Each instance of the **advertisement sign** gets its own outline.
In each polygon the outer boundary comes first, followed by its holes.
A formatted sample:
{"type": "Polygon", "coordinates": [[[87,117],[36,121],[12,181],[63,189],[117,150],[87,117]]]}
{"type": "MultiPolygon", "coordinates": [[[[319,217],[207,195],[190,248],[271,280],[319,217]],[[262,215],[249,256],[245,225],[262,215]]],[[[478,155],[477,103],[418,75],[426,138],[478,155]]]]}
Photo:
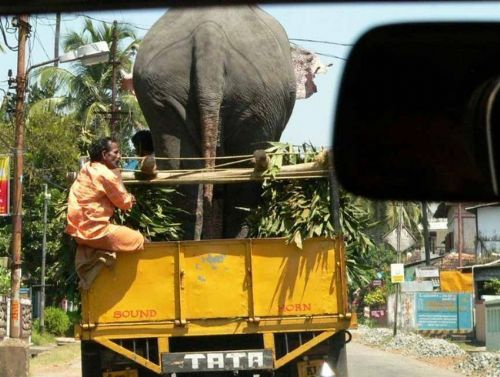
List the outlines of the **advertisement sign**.
{"type": "Polygon", "coordinates": [[[432,266],[426,266],[424,267],[418,267],[415,272],[417,278],[439,278],[439,268],[432,266]]]}
{"type": "Polygon", "coordinates": [[[417,292],[422,291],[424,292],[429,291],[433,291],[433,285],[432,281],[407,281],[409,282],[405,282],[401,283],[401,286],[402,292],[417,292]]]}
{"type": "Polygon", "coordinates": [[[391,282],[394,283],[399,283],[404,282],[404,264],[400,263],[395,263],[391,264],[391,282]]]}
{"type": "Polygon", "coordinates": [[[9,207],[10,200],[10,158],[7,156],[0,156],[0,216],[9,216],[10,206],[9,207]]]}
{"type": "Polygon", "coordinates": [[[428,293],[419,292],[416,297],[416,307],[417,305],[416,318],[417,326],[418,330],[472,330],[472,296],[468,293],[444,293],[440,292],[428,293]]]}

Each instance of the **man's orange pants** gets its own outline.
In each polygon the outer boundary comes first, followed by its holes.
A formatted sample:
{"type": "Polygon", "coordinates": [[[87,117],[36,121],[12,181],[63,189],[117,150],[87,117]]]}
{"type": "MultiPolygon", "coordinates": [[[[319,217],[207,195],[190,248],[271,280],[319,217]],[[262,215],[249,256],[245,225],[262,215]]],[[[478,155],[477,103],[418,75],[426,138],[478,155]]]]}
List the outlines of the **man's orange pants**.
{"type": "Polygon", "coordinates": [[[85,245],[95,249],[117,252],[137,252],[144,249],[144,238],[141,233],[125,226],[111,224],[109,225],[110,231],[107,235],[97,239],[87,240],[75,237],[76,242],[81,245],[85,245]]]}

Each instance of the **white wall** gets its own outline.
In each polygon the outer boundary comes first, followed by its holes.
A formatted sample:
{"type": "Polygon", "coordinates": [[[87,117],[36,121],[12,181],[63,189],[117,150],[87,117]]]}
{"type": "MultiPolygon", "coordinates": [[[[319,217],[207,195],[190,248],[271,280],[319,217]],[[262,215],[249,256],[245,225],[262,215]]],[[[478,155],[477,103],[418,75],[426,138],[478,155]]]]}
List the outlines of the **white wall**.
{"type": "Polygon", "coordinates": [[[483,207],[477,209],[478,236],[482,239],[484,244],[488,251],[500,251],[500,207],[483,207]]]}

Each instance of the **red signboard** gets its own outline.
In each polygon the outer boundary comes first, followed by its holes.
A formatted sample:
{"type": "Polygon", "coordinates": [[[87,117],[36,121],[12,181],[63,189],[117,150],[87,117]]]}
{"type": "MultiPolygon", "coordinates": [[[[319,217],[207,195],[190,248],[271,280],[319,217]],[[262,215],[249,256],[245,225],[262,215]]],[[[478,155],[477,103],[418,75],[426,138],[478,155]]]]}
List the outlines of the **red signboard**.
{"type": "Polygon", "coordinates": [[[9,205],[10,201],[10,158],[7,156],[0,156],[0,216],[5,216],[9,215],[10,207],[9,205]]]}

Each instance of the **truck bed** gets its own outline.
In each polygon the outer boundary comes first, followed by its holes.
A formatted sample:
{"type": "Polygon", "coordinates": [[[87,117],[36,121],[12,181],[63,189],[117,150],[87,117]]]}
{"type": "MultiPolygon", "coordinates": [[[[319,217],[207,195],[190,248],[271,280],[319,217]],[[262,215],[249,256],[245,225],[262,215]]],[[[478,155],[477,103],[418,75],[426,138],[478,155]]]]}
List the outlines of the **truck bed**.
{"type": "Polygon", "coordinates": [[[351,326],[353,318],[348,311],[344,248],[342,240],[319,238],[305,241],[302,250],[282,239],[258,239],[158,242],[146,244],[145,251],[134,254],[119,254],[115,266],[103,269],[89,290],[82,294],[82,321],[78,331],[80,339],[96,342],[158,373],[168,370],[161,366],[161,360],[171,360],[171,352],[187,350],[190,337],[196,345],[200,336],[212,336],[215,341],[224,336],[241,336],[230,338],[233,348],[237,340],[255,342],[272,355],[273,367],[278,368],[334,334],[351,326]],[[294,347],[289,347],[288,338],[278,345],[280,334],[309,332],[294,347]],[[155,356],[150,358],[136,352],[136,342],[147,342],[142,348],[154,349],[155,356]]]}

